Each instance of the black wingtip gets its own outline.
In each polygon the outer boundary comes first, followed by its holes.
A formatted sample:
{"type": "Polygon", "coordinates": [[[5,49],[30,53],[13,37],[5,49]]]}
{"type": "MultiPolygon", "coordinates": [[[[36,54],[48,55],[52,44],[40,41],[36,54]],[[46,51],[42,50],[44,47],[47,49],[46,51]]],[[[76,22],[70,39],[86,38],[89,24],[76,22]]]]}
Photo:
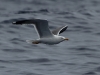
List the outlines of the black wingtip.
{"type": "Polygon", "coordinates": [[[13,25],[21,25],[16,22],[12,22],[13,25]]]}
{"type": "Polygon", "coordinates": [[[16,22],[12,22],[12,24],[21,25],[23,24],[23,21],[14,21],[16,22]]]}
{"type": "Polygon", "coordinates": [[[16,24],[16,22],[12,22],[12,24],[16,24]]]}
{"type": "Polygon", "coordinates": [[[12,23],[13,24],[21,25],[24,24],[34,24],[42,22],[49,22],[47,20],[37,19],[26,19],[24,20],[18,20],[12,23]]]}

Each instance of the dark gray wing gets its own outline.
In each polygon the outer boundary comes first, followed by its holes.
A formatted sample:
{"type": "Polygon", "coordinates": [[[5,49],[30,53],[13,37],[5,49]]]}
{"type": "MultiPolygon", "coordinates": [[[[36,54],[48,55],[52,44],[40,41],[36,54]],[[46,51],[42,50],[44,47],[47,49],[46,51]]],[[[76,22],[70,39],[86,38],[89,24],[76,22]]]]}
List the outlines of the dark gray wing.
{"type": "Polygon", "coordinates": [[[68,28],[67,24],[66,26],[63,26],[56,29],[51,32],[55,35],[58,35],[63,32],[68,28]]]}
{"type": "Polygon", "coordinates": [[[14,22],[12,23],[15,24],[34,24],[34,26],[36,29],[38,33],[40,38],[47,37],[52,37],[53,35],[51,31],[49,29],[48,25],[48,21],[47,20],[35,19],[29,19],[27,20],[22,20],[14,22]]]}

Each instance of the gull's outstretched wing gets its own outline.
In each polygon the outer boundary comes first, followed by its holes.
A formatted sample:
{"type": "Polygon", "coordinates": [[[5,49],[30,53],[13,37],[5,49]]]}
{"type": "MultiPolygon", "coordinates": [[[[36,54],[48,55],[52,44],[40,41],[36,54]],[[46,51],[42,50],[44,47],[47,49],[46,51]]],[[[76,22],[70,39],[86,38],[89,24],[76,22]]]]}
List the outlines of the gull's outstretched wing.
{"type": "Polygon", "coordinates": [[[35,19],[30,19],[26,20],[22,20],[14,22],[12,23],[15,24],[34,24],[34,28],[35,27],[40,38],[47,37],[52,37],[53,35],[51,31],[49,29],[48,25],[48,21],[47,20],[35,19]]]}
{"type": "Polygon", "coordinates": [[[58,35],[63,32],[68,28],[67,24],[66,26],[63,26],[56,29],[51,32],[55,35],[58,35]]]}

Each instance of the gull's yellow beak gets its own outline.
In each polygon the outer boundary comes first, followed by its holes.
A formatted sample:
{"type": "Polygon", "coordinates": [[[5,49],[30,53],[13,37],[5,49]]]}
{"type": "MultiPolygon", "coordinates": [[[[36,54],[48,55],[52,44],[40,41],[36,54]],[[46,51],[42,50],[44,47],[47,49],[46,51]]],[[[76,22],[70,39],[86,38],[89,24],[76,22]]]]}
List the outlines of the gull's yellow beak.
{"type": "Polygon", "coordinates": [[[63,39],[66,40],[70,40],[67,38],[63,39]]]}

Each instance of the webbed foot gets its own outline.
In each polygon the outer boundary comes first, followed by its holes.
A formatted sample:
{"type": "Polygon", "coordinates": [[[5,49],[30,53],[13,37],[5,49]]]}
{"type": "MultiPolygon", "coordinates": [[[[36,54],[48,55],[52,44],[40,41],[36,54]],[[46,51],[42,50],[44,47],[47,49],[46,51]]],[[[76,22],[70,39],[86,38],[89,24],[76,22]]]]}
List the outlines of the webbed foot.
{"type": "Polygon", "coordinates": [[[33,41],[32,44],[39,44],[39,42],[37,41],[33,41]]]}

